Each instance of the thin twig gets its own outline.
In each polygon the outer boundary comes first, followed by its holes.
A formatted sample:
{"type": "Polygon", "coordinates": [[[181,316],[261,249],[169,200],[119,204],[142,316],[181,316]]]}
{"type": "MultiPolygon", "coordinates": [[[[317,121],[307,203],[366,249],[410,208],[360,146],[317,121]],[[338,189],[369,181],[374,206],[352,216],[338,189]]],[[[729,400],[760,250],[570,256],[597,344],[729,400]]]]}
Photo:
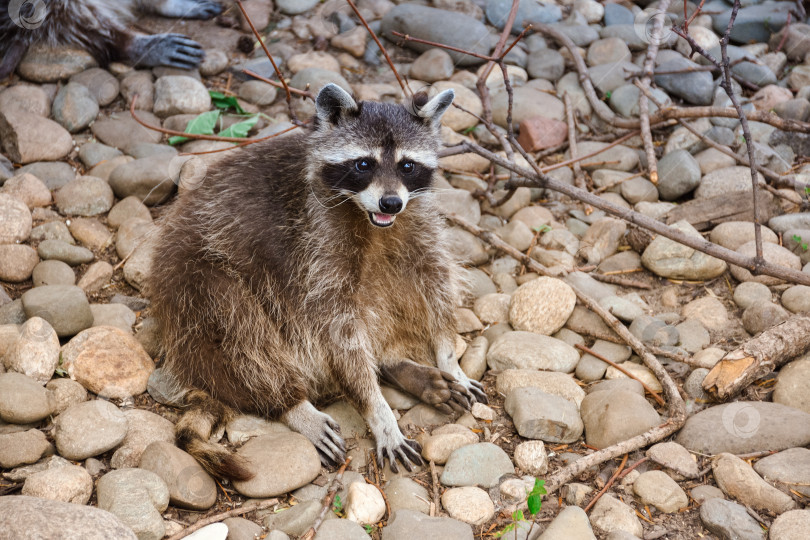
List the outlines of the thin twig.
{"type": "MultiPolygon", "coordinates": [[[[243,69],[242,72],[249,76],[266,83],[279,88],[284,88],[284,84],[272,80],[262,76],[248,69],[243,69]]],[[[314,101],[314,95],[310,92],[305,90],[301,90],[296,88],[287,86],[287,89],[290,93],[299,95],[306,98],[313,99],[314,101]]]]}
{"type": "Polygon", "coordinates": [[[290,88],[286,82],[279,68],[267,47],[264,40],[256,28],[246,11],[242,3],[242,0],[236,0],[236,3],[242,13],[243,16],[248,23],[255,37],[273,66],[274,70],[280,81],[285,91],[285,98],[287,103],[291,118],[293,121],[297,120],[291,101],[291,95],[290,88]]]}
{"type": "Polygon", "coordinates": [[[579,159],[578,152],[576,132],[576,126],[573,112],[573,108],[569,94],[566,92],[563,97],[563,102],[565,108],[568,132],[569,152],[572,160],[577,160],[572,163],[576,188],[585,189],[585,181],[579,159]]]}
{"type": "MultiPolygon", "coordinates": [[[[639,129],[641,120],[620,118],[597,95],[587,67],[575,44],[569,37],[552,26],[541,24],[536,24],[535,29],[553,38],[567,48],[579,75],[579,82],[590,104],[599,117],[612,126],[627,129],[639,129]]],[[[698,118],[713,117],[738,118],[737,111],[733,108],[727,108],[708,106],[697,106],[699,107],[671,108],[660,110],[650,116],[650,123],[654,124],[667,120],[681,118],[698,118]]],[[[784,131],[807,132],[810,128],[810,123],[783,119],[772,113],[764,111],[752,111],[747,114],[749,120],[766,123],[784,131]]]]}
{"type": "Polygon", "coordinates": [[[352,0],[346,0],[349,5],[352,9],[383,54],[389,66],[396,78],[405,95],[407,96],[412,94],[411,90],[408,86],[402,79],[384,46],[383,46],[375,32],[371,28],[360,11],[352,0]]]}
{"type": "Polygon", "coordinates": [[[604,486],[588,504],[584,509],[584,512],[587,513],[595,504],[601,497],[613,484],[624,467],[626,463],[628,458],[628,454],[625,454],[620,464],[614,473],[604,486]]]}
{"type": "MultiPolygon", "coordinates": [[[[660,44],[664,18],[671,0],[661,0],[657,6],[653,21],[653,25],[646,57],[643,67],[642,77],[640,83],[642,90],[649,88],[660,44]]],[[[658,184],[658,171],[650,124],[647,94],[640,90],[638,100],[641,135],[646,155],[650,181],[654,184],[658,184]]],[[[686,9],[686,2],[683,7],[686,9]]]]}
{"type": "MultiPolygon", "coordinates": [[[[668,421],[641,434],[588,455],[556,471],[547,478],[546,488],[549,494],[593,466],[661,440],[679,430],[686,420],[685,404],[674,381],[655,356],[651,354],[646,346],[637,338],[614,316],[606,309],[575,286],[571,285],[579,301],[605,321],[641,358],[644,364],[650,369],[661,384],[668,403],[668,421]]],[[[547,268],[505,242],[492,232],[481,229],[453,214],[444,216],[456,225],[480,238],[497,249],[521,262],[530,270],[541,275],[550,275],[547,268]]]]}
{"type": "Polygon", "coordinates": [[[649,458],[645,456],[641,458],[628,467],[618,475],[617,480],[621,480],[622,479],[639,466],[648,460],[649,458]]]}
{"type": "Polygon", "coordinates": [[[617,285],[648,290],[652,289],[652,285],[635,280],[623,278],[617,276],[593,273],[589,275],[596,280],[617,285]]]}
{"type": "Polygon", "coordinates": [[[731,101],[742,128],[749,161],[749,166],[752,182],[755,243],[755,252],[754,263],[756,267],[764,262],[762,251],[761,219],[759,206],[757,174],[753,144],[748,123],[748,119],[733,89],[730,71],[730,59],[728,55],[728,46],[730,39],[730,34],[740,7],[740,0],[734,0],[728,24],[720,43],[721,59],[718,60],[701,46],[689,35],[681,29],[675,28],[674,32],[687,41],[693,51],[698,53],[716,66],[722,69],[722,78],[720,85],[731,101]]]}
{"type": "Polygon", "coordinates": [[[211,524],[219,522],[225,519],[242,515],[250,512],[262,510],[278,504],[278,498],[272,498],[260,502],[256,504],[248,505],[220,513],[204,518],[185,528],[181,531],[169,537],[167,540],[181,540],[193,532],[211,524]]]}
{"type": "Polygon", "coordinates": [[[507,169],[515,171],[521,178],[516,179],[509,187],[522,186],[552,189],[587,204],[591,205],[619,218],[692,248],[735,265],[798,284],[810,285],[810,275],[766,261],[760,265],[751,258],[708,241],[702,238],[697,238],[686,234],[681,231],[635,211],[620,207],[600,197],[555,179],[538,171],[535,165],[530,161],[535,170],[531,171],[515,164],[467,139],[461,144],[469,150],[507,169]]]}
{"type": "MultiPolygon", "coordinates": [[[[435,465],[434,461],[430,460],[430,467],[432,486],[432,504],[437,512],[439,508],[439,483],[438,476],[435,465]]],[[[430,515],[433,516],[433,514],[430,515]]]]}
{"type": "Polygon", "coordinates": [[[341,480],[346,469],[353,459],[352,456],[348,456],[331,482],[328,490],[322,501],[321,509],[314,523],[300,538],[300,540],[312,540],[330,508],[335,497],[340,488],[339,487],[341,480]]]}
{"type": "Polygon", "coordinates": [[[581,344],[577,343],[575,347],[601,360],[618,370],[630,378],[638,381],[649,394],[651,394],[658,404],[665,408],[666,405],[665,401],[653,390],[637,376],[616,363],[608,359],[603,355],[581,344]]]}
{"type": "Polygon", "coordinates": [[[296,126],[287,129],[264,137],[249,139],[242,137],[227,137],[215,135],[208,135],[187,133],[152,125],[139,118],[135,112],[135,106],[138,98],[138,94],[134,94],[130,106],[130,113],[132,118],[138,123],[148,129],[172,136],[178,136],[193,139],[225,142],[240,143],[238,145],[228,149],[228,150],[274,138],[290,131],[296,126]]]}

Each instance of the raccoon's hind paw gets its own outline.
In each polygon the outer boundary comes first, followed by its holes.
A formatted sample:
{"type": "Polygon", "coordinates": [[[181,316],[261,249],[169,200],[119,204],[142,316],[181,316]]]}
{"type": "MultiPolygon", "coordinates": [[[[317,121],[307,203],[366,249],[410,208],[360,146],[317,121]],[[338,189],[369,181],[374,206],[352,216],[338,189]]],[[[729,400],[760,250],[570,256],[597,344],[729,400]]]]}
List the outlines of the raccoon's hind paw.
{"type": "Polygon", "coordinates": [[[421,447],[418,442],[406,438],[400,434],[401,441],[393,443],[386,444],[378,442],[376,453],[377,462],[380,468],[384,467],[387,458],[392,472],[396,474],[399,472],[397,462],[398,461],[403,465],[408,472],[413,472],[413,465],[421,465],[424,463],[421,456],[421,447]]]}
{"type": "Polygon", "coordinates": [[[129,59],[137,66],[151,67],[158,66],[164,66],[185,69],[192,69],[199,65],[204,56],[204,51],[198,43],[183,35],[170,33],[136,37],[131,44],[128,51],[129,59]]]}

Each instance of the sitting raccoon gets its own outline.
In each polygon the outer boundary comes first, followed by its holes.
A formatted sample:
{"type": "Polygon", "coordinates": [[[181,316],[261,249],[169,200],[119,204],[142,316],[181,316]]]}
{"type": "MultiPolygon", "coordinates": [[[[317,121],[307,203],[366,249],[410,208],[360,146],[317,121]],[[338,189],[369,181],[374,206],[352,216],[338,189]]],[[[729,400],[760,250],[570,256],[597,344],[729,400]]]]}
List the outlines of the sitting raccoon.
{"type": "Polygon", "coordinates": [[[315,407],[342,394],[361,412],[375,438],[378,462],[389,461],[394,472],[398,461],[409,470],[421,461],[419,444],[403,435],[380,389],[380,379],[448,413],[469,409],[475,401],[487,402],[482,386],[462,373],[455,354],[455,311],[461,287],[460,269],[445,247],[444,222],[435,205],[430,183],[437,166],[440,118],[455,97],[451,89],[431,98],[419,93],[408,106],[356,101],[341,88],[330,83],[318,93],[313,130],[253,145],[218,163],[198,189],[181,194],[163,221],[155,244],[147,293],[162,332],[164,368],[181,386],[194,389],[186,394],[187,410],[177,425],[178,443],[214,474],[238,479],[251,477],[250,467],[224,448],[207,440],[238,411],[280,419],[313,442],[326,466],[345,460],[346,447],[335,421],[315,407]]]}
{"type": "Polygon", "coordinates": [[[103,67],[112,61],[120,61],[143,67],[164,66],[189,69],[197,66],[205,54],[198,43],[182,35],[173,33],[150,35],[137,35],[130,29],[135,11],[158,14],[167,17],[208,19],[222,12],[222,6],[212,0],[0,0],[0,81],[14,71],[30,45],[42,43],[52,46],[76,46],[86,49],[103,67]]]}

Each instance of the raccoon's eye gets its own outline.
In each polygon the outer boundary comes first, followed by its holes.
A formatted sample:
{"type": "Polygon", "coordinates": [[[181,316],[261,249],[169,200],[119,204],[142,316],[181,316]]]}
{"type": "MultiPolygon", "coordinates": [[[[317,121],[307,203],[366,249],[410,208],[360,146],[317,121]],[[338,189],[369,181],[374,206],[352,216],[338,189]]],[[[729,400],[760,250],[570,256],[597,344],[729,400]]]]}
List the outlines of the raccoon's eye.
{"type": "Polygon", "coordinates": [[[355,162],[355,169],[359,172],[365,172],[369,171],[372,167],[372,162],[368,159],[363,158],[359,159],[355,162]]]}
{"type": "Polygon", "coordinates": [[[415,163],[411,161],[405,161],[401,163],[400,164],[400,168],[403,174],[410,174],[414,172],[416,168],[415,163]]]}

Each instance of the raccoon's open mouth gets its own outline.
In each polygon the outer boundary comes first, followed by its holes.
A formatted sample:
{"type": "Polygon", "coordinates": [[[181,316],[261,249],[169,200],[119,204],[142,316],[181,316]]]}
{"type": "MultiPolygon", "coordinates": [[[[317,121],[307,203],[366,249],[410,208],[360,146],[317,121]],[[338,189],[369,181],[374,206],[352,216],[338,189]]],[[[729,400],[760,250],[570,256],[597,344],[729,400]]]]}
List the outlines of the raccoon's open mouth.
{"type": "Polygon", "coordinates": [[[372,222],[372,224],[378,227],[389,227],[394,223],[396,216],[390,214],[380,213],[368,212],[370,221],[372,222]]]}

